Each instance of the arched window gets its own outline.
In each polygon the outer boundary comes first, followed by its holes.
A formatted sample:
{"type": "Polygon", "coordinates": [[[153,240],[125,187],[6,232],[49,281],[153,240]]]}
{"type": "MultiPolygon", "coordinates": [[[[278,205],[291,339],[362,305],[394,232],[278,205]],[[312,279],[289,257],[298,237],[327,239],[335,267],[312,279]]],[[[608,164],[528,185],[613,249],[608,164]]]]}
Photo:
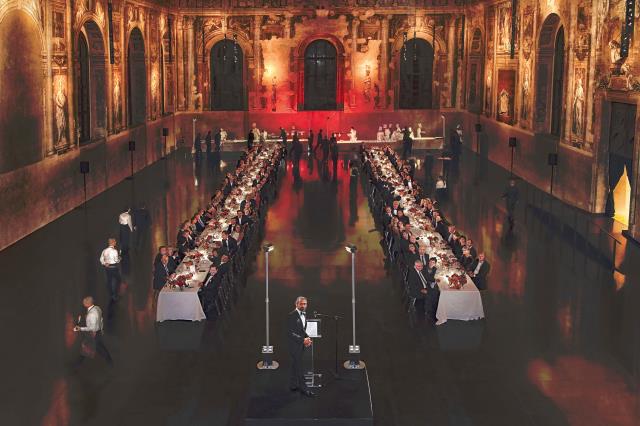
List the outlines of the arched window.
{"type": "Polygon", "coordinates": [[[92,21],[87,21],[78,35],[78,46],[76,70],[76,81],[77,93],[76,97],[79,137],[80,144],[85,144],[97,138],[104,137],[106,133],[106,116],[107,112],[105,54],[104,40],[97,24],[92,21]]]}
{"type": "Polygon", "coordinates": [[[551,14],[545,19],[540,30],[537,58],[536,75],[535,126],[536,132],[549,133],[556,136],[561,136],[563,131],[564,68],[564,54],[565,46],[564,31],[559,16],[555,14],[551,14]]]}
{"type": "Polygon", "coordinates": [[[423,109],[432,107],[432,91],[433,59],[434,51],[432,45],[423,39],[413,38],[405,42],[400,52],[400,76],[399,109],[423,109]]]}
{"type": "Polygon", "coordinates": [[[246,98],[244,88],[244,80],[243,76],[244,64],[243,51],[240,45],[234,40],[225,39],[216,43],[212,48],[210,54],[210,75],[211,87],[210,106],[212,110],[246,110],[246,98]]]}
{"type": "Polygon", "coordinates": [[[333,44],[326,40],[321,39],[312,42],[307,46],[304,56],[304,110],[337,110],[337,52],[333,44]]]}
{"type": "Polygon", "coordinates": [[[145,58],[145,51],[144,42],[142,34],[138,28],[134,28],[131,33],[128,45],[127,70],[128,74],[128,121],[130,126],[133,126],[144,123],[146,118],[146,106],[147,102],[146,95],[147,82],[145,58]]]}

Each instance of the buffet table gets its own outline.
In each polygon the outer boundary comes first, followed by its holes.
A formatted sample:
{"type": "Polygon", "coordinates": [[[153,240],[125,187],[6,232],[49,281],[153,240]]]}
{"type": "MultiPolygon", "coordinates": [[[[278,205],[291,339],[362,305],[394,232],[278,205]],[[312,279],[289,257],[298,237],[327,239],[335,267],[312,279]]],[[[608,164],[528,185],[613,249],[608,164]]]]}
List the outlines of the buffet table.
{"type": "Polygon", "coordinates": [[[434,230],[430,220],[416,201],[409,188],[405,186],[401,177],[383,150],[374,148],[368,151],[371,155],[373,165],[381,167],[385,177],[394,189],[394,195],[399,196],[405,213],[410,218],[411,232],[416,238],[421,246],[425,246],[430,257],[435,257],[437,261],[435,278],[440,290],[440,294],[436,316],[438,325],[445,323],[448,319],[468,321],[484,318],[482,300],[478,289],[457,259],[449,246],[439,233],[434,230]]]}

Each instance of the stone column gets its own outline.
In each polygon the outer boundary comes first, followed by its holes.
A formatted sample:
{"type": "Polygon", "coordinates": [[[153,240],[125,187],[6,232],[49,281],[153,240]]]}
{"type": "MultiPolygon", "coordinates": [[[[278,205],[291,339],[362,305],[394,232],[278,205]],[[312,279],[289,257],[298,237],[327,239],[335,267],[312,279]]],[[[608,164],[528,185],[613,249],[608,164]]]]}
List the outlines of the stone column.
{"type": "Polygon", "coordinates": [[[349,68],[351,72],[351,83],[348,94],[349,94],[347,102],[350,108],[356,106],[356,71],[356,66],[355,62],[356,58],[357,47],[358,29],[360,22],[359,18],[355,15],[352,24],[351,45],[350,66],[349,68]]]}
{"type": "Polygon", "coordinates": [[[175,76],[175,97],[176,109],[180,111],[184,110],[186,99],[184,79],[184,66],[183,55],[182,55],[184,43],[183,30],[183,22],[180,16],[174,17],[172,28],[175,36],[174,50],[173,48],[172,54],[174,63],[170,65],[174,66],[175,76]]]}
{"type": "Polygon", "coordinates": [[[380,61],[380,74],[379,72],[380,80],[380,91],[381,101],[380,106],[383,110],[388,108],[388,98],[387,94],[389,74],[388,72],[389,68],[389,16],[385,16],[381,21],[381,32],[380,61]]]}
{"type": "Polygon", "coordinates": [[[185,84],[187,105],[186,103],[186,109],[189,110],[193,109],[193,105],[192,86],[195,84],[194,79],[195,55],[195,30],[194,19],[190,17],[185,17],[185,25],[186,47],[185,52],[186,56],[185,84]]]}
{"type": "Polygon", "coordinates": [[[251,105],[251,109],[259,109],[259,97],[261,85],[262,72],[261,49],[260,39],[261,37],[261,31],[262,15],[255,15],[253,23],[253,60],[254,64],[253,85],[253,93],[251,105]]]}

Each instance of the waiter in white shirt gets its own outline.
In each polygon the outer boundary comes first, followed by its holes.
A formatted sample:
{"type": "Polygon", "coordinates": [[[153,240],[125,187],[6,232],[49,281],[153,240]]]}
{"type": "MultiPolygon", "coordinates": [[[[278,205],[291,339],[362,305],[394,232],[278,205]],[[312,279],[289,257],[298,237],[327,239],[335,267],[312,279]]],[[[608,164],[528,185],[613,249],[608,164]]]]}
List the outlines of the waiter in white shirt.
{"type": "Polygon", "coordinates": [[[105,270],[108,290],[113,301],[117,301],[118,288],[121,280],[119,268],[120,260],[120,256],[116,248],[116,239],[110,238],[108,241],[108,247],[103,250],[100,257],[100,262],[105,270]]]}
{"type": "Polygon", "coordinates": [[[132,217],[130,213],[130,209],[128,208],[119,215],[119,231],[120,243],[122,251],[122,254],[127,254],[129,250],[130,242],[131,235],[134,229],[132,221],[132,217]]]}
{"type": "Polygon", "coordinates": [[[90,355],[94,349],[90,347],[95,345],[95,352],[97,353],[105,359],[110,366],[113,363],[110,354],[103,341],[103,320],[101,308],[95,305],[94,302],[93,297],[88,296],[83,299],[83,305],[87,310],[85,318],[85,326],[80,326],[78,325],[74,327],[74,332],[84,332],[89,340],[84,342],[83,347],[78,364],[83,361],[85,357],[90,355]]]}

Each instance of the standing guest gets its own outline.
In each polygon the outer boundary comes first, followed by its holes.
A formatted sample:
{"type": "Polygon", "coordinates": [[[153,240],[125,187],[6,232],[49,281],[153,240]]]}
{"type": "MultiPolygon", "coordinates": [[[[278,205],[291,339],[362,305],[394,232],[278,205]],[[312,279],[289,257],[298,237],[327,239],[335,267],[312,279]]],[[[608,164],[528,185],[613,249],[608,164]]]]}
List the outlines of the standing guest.
{"type": "Polygon", "coordinates": [[[325,138],[323,138],[322,143],[323,157],[323,161],[327,162],[329,157],[330,146],[329,141],[325,138]]]}
{"type": "Polygon", "coordinates": [[[313,152],[314,134],[312,129],[309,130],[308,139],[308,151],[309,153],[313,152]]]}
{"type": "Polygon", "coordinates": [[[514,214],[519,197],[519,193],[514,179],[510,179],[509,184],[502,195],[505,200],[506,208],[508,217],[509,227],[509,231],[513,230],[514,224],[515,223],[514,214]]]}
{"type": "Polygon", "coordinates": [[[224,130],[221,128],[220,127],[214,136],[215,151],[218,153],[221,151],[222,131],[224,130]]]}
{"type": "Polygon", "coordinates": [[[485,259],[485,253],[479,253],[477,258],[474,262],[471,267],[471,271],[468,275],[473,278],[474,282],[479,290],[486,290],[486,278],[490,270],[490,264],[485,259]]]}
{"type": "Polygon", "coordinates": [[[316,150],[323,145],[324,138],[322,129],[318,130],[317,139],[316,145],[314,151],[316,150]]]}
{"type": "Polygon", "coordinates": [[[122,252],[123,256],[129,252],[130,245],[131,235],[134,229],[133,224],[132,217],[130,213],[131,209],[127,208],[119,216],[119,234],[122,252]]]}
{"type": "MultiPolygon", "coordinates": [[[[103,341],[103,318],[101,308],[95,305],[94,302],[93,297],[88,296],[83,299],[83,305],[87,310],[85,318],[85,326],[76,325],[73,330],[76,332],[82,332],[86,334],[87,340],[83,343],[83,347],[95,347],[95,352],[102,356],[111,367],[113,363],[111,356],[103,341]]],[[[84,360],[88,353],[82,353],[77,364],[79,364],[84,360]]],[[[86,352],[92,352],[91,348],[86,352]]]]}
{"type": "Polygon", "coordinates": [[[287,319],[287,336],[289,352],[292,360],[292,366],[290,376],[289,387],[291,391],[300,391],[303,395],[311,397],[316,395],[307,388],[303,368],[303,357],[305,349],[312,345],[312,341],[306,332],[307,318],[306,320],[307,299],[304,297],[297,297],[295,304],[295,309],[288,314],[287,319]]]}
{"type": "Polygon", "coordinates": [[[100,257],[100,262],[105,270],[107,281],[107,287],[112,301],[117,301],[118,289],[121,280],[119,268],[120,258],[118,251],[116,249],[116,238],[108,238],[108,247],[103,250],[100,257]]]}
{"type": "Polygon", "coordinates": [[[201,141],[201,134],[198,132],[194,140],[193,147],[193,153],[195,154],[196,158],[199,158],[202,152],[201,141]]]}
{"type": "Polygon", "coordinates": [[[403,144],[403,158],[405,159],[409,157],[407,156],[410,156],[412,152],[412,147],[413,141],[411,137],[410,133],[408,129],[403,130],[403,138],[402,136],[403,144]]]}
{"type": "Polygon", "coordinates": [[[455,131],[451,133],[450,144],[450,150],[452,154],[452,159],[457,160],[461,153],[463,142],[463,131],[462,127],[459,123],[456,127],[455,131]]]}
{"type": "Polygon", "coordinates": [[[286,149],[287,141],[287,134],[284,128],[282,127],[280,127],[280,136],[282,143],[286,149]]]}
{"type": "Polygon", "coordinates": [[[206,152],[208,154],[210,154],[212,150],[212,135],[210,130],[209,129],[205,138],[206,152]]]}
{"type": "Polygon", "coordinates": [[[338,146],[336,133],[332,133],[332,135],[330,139],[330,145],[332,156],[334,163],[337,162],[339,155],[339,150],[338,146]]]}
{"type": "Polygon", "coordinates": [[[302,145],[300,141],[299,136],[297,132],[294,132],[292,139],[291,156],[295,163],[299,162],[302,155],[302,149],[303,151],[302,145]]]}
{"type": "Polygon", "coordinates": [[[252,149],[255,138],[255,134],[253,130],[253,129],[248,133],[247,140],[247,149],[250,150],[252,149]]]}

